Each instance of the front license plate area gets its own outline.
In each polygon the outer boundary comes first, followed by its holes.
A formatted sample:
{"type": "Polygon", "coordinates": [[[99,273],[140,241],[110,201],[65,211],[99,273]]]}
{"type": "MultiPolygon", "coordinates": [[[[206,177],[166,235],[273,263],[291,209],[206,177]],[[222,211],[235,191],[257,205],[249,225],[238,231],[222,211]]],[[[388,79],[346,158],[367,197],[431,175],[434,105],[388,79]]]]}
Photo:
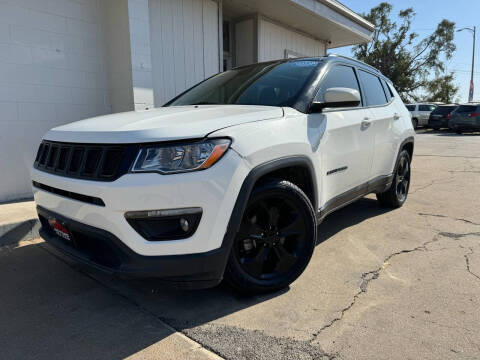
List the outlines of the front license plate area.
{"type": "Polygon", "coordinates": [[[66,227],[66,226],[56,219],[55,218],[51,218],[50,220],[49,218],[49,223],[54,233],[58,236],[69,242],[72,242],[72,237],[69,231],[66,227]]]}

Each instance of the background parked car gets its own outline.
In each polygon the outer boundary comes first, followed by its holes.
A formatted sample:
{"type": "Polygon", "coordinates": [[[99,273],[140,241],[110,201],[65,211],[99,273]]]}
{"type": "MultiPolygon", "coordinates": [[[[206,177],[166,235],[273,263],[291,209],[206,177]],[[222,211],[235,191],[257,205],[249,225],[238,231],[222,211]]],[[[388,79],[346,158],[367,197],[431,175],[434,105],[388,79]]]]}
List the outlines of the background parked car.
{"type": "Polygon", "coordinates": [[[466,132],[471,131],[480,131],[480,104],[476,103],[470,103],[468,104],[460,105],[452,114],[449,123],[450,128],[458,133],[466,132]]]}
{"type": "Polygon", "coordinates": [[[458,108],[458,104],[449,104],[445,105],[439,105],[436,109],[431,112],[428,123],[429,127],[437,130],[441,128],[448,128],[448,123],[451,117],[453,111],[458,108]]]}
{"type": "Polygon", "coordinates": [[[410,112],[412,119],[412,124],[414,128],[421,126],[427,126],[430,115],[432,111],[436,109],[437,105],[424,103],[417,104],[413,104],[405,105],[410,112]]]}

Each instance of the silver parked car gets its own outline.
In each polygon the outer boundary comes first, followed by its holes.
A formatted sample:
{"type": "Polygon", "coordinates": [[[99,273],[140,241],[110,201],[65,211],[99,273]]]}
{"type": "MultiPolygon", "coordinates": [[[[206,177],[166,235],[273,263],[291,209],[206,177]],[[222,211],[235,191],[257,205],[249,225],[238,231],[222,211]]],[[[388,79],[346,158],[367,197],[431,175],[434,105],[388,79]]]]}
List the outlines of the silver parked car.
{"type": "Polygon", "coordinates": [[[430,103],[419,103],[415,104],[411,104],[405,105],[409,111],[411,115],[412,120],[412,124],[415,129],[420,126],[428,126],[428,121],[430,117],[431,112],[436,109],[437,105],[430,103]]]}

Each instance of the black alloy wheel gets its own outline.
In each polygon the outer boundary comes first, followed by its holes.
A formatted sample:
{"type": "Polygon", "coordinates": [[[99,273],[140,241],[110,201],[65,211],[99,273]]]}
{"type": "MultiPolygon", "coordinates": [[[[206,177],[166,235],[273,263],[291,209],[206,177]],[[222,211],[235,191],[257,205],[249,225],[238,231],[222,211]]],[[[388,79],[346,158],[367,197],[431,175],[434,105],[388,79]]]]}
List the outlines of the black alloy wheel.
{"type": "Polygon", "coordinates": [[[409,161],[407,157],[403,156],[400,159],[397,169],[397,173],[395,178],[396,184],[396,193],[397,197],[400,202],[405,202],[408,193],[410,182],[410,165],[409,161]]]}
{"type": "Polygon", "coordinates": [[[315,244],[316,234],[316,221],[311,203],[302,190],[288,181],[275,180],[257,187],[253,192],[243,216],[240,228],[234,240],[229,262],[225,275],[227,282],[240,291],[245,293],[262,293],[277,290],[286,286],[295,280],[303,271],[311,258],[315,244]]]}
{"type": "Polygon", "coordinates": [[[395,208],[401,207],[405,202],[407,198],[410,185],[411,173],[411,162],[409,152],[403,149],[399,154],[391,186],[384,192],[376,194],[378,200],[383,206],[395,208]]]}

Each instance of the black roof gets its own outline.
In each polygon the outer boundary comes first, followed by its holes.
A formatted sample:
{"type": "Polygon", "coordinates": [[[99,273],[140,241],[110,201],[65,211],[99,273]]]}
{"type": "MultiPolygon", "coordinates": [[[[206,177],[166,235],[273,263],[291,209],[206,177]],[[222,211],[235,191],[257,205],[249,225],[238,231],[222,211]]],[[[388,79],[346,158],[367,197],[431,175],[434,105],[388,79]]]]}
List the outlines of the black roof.
{"type": "MultiPolygon", "coordinates": [[[[336,54],[329,54],[325,56],[311,57],[304,57],[284,59],[273,60],[257,63],[260,64],[277,64],[301,60],[305,60],[320,61],[325,63],[330,62],[336,62],[341,61],[339,62],[347,63],[353,66],[361,67],[375,73],[389,81],[391,81],[383,75],[380,71],[372,66],[367,64],[363,62],[350,57],[345,56],[336,54]]],[[[242,68],[256,64],[251,64],[249,65],[244,65],[235,68],[242,68]]]]}

